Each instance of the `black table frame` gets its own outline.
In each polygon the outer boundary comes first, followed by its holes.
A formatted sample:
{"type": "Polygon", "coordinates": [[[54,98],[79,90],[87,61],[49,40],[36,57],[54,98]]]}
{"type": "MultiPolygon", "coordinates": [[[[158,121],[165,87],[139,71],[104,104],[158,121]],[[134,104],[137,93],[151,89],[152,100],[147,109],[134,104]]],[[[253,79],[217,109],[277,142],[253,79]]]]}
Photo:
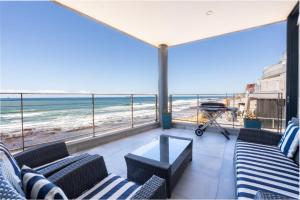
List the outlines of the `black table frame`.
{"type": "Polygon", "coordinates": [[[192,159],[193,140],[189,138],[178,137],[174,136],[167,135],[163,135],[163,136],[190,141],[186,148],[184,149],[172,164],[165,163],[129,153],[129,154],[125,155],[125,159],[127,166],[127,179],[130,181],[136,182],[140,184],[144,184],[152,175],[158,176],[166,180],[166,187],[168,198],[171,198],[171,193],[176,184],[187,166],[192,159]]]}

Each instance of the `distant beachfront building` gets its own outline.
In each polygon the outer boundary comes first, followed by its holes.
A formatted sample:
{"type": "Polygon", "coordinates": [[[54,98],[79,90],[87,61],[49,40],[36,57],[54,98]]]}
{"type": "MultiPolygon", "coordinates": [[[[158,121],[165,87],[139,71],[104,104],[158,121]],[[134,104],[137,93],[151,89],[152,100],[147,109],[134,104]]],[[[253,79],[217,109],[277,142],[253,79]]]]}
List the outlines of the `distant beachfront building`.
{"type": "Polygon", "coordinates": [[[257,93],[274,93],[274,95],[271,94],[267,96],[270,98],[278,98],[277,93],[281,93],[283,98],[285,98],[286,88],[286,53],[285,53],[277,64],[272,65],[264,68],[263,73],[261,78],[257,80],[255,91],[257,93]]]}
{"type": "Polygon", "coordinates": [[[264,68],[262,74],[261,78],[257,80],[256,84],[247,84],[246,90],[245,103],[245,110],[255,111],[256,116],[261,120],[264,128],[274,128],[277,126],[281,127],[283,123],[281,119],[282,119],[285,114],[284,111],[285,100],[286,86],[286,53],[285,52],[277,64],[271,65],[264,68]]]}

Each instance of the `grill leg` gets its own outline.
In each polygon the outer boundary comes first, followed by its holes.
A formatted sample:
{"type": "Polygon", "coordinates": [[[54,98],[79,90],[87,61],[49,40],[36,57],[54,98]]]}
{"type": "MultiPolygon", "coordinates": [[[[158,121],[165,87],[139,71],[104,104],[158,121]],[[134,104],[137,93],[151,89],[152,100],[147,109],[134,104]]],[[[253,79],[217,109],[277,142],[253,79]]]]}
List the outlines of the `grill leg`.
{"type": "Polygon", "coordinates": [[[229,140],[230,139],[229,136],[230,135],[228,131],[224,128],[220,126],[220,124],[215,120],[220,117],[222,117],[220,116],[224,113],[220,111],[218,112],[217,112],[216,116],[214,116],[208,113],[210,120],[211,122],[212,120],[212,124],[225,136],[225,138],[229,140]]]}

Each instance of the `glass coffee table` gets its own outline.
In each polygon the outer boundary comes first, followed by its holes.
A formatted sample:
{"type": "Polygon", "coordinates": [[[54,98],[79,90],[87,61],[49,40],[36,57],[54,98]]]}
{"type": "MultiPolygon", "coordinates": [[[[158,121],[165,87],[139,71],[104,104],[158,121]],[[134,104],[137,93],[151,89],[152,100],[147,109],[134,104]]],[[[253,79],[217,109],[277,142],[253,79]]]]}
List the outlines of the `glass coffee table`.
{"type": "Polygon", "coordinates": [[[146,182],[152,175],[156,175],[166,180],[168,198],[170,198],[172,190],[178,181],[186,167],[192,159],[192,146],[193,140],[189,138],[178,137],[166,135],[161,135],[156,139],[130,153],[125,156],[127,167],[127,176],[128,180],[136,182],[142,184],[146,182]]]}

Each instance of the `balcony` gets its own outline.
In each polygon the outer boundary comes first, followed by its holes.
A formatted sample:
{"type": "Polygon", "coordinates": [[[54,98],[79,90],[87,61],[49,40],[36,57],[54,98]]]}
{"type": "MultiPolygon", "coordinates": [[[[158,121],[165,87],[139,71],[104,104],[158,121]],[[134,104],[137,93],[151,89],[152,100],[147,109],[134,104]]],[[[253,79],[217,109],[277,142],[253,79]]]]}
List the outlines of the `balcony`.
{"type": "MultiPolygon", "coordinates": [[[[243,115],[241,107],[234,116],[228,111],[216,120],[230,131],[230,140],[228,140],[214,128],[210,128],[200,137],[195,135],[194,130],[196,126],[206,122],[198,105],[204,101],[217,101],[232,107],[240,107],[247,101],[246,94],[172,94],[169,98],[169,105],[172,116],[173,129],[164,130],[158,129],[158,115],[157,94],[124,94],[120,95],[98,94],[54,94],[14,93],[6,94],[2,93],[1,104],[1,128],[1,139],[11,150],[17,152],[31,148],[35,146],[55,141],[66,141],[70,152],[77,156],[83,153],[103,155],[109,172],[127,177],[126,165],[124,156],[138,148],[156,139],[162,134],[193,139],[193,160],[187,167],[172,194],[172,198],[187,199],[203,198],[208,199],[230,199],[235,198],[235,179],[232,175],[234,168],[233,160],[235,144],[239,130],[243,125],[243,115]],[[10,123],[6,122],[10,118],[10,123]]],[[[274,116],[267,118],[259,117],[263,124],[263,129],[281,132],[284,128],[284,116],[278,111],[274,116]]],[[[285,109],[282,104],[277,103],[275,109],[281,111],[285,109]]],[[[249,108],[260,113],[256,102],[249,108]]],[[[280,102],[281,98],[275,101],[280,102]]]]}
{"type": "MultiPolygon", "coordinates": [[[[297,21],[299,16],[299,1],[265,2],[154,2],[124,2],[120,3],[95,1],[87,2],[56,0],[59,5],[116,29],[148,44],[158,50],[158,91],[153,94],[113,94],[79,93],[0,93],[1,113],[0,132],[2,159],[15,166],[13,174],[19,179],[20,169],[27,165],[36,171],[37,175],[58,186],[71,200],[88,191],[90,198],[100,198],[102,192],[107,199],[113,195],[120,198],[120,194],[108,193],[113,190],[120,191],[114,184],[124,188],[118,183],[133,185],[139,190],[152,188],[147,185],[155,179],[158,186],[144,195],[161,190],[161,195],[157,198],[192,199],[255,199],[263,199],[270,195],[274,198],[299,198],[299,145],[297,140],[299,132],[299,116],[298,71],[299,50],[297,21]],[[168,90],[168,49],[174,46],[244,30],[268,24],[279,22],[287,19],[287,34],[286,93],[250,93],[194,94],[170,94],[168,90]],[[212,121],[220,126],[206,128],[203,136],[197,136],[194,130],[209,121],[209,117],[205,116],[199,106],[206,100],[224,104],[222,114],[212,121]],[[258,129],[243,129],[245,116],[248,111],[256,115],[255,119],[261,123],[258,129]],[[120,182],[102,182],[111,177],[105,169],[122,177],[113,176],[120,182]],[[77,186],[84,182],[92,181],[87,188],[77,186]],[[53,165],[56,170],[43,174],[43,169],[52,170],[53,165]],[[219,131],[218,128],[227,130],[229,135],[219,131]],[[62,147],[63,151],[56,149],[56,145],[62,147]],[[109,187],[100,191],[107,183],[109,187]],[[288,135],[282,138],[284,130],[288,135]],[[43,147],[52,151],[42,151],[43,147]],[[286,151],[287,143],[291,144],[286,151]],[[173,21],[180,16],[180,20],[173,21]],[[95,193],[99,196],[90,196],[95,193]]],[[[28,189],[24,180],[17,181],[10,189],[28,189]],[[23,188],[19,188],[20,181],[23,181],[23,188]]],[[[276,67],[275,71],[266,71],[271,76],[282,71],[276,67]]],[[[39,198],[31,195],[31,191],[21,191],[26,193],[28,199],[39,198]]]]}
{"type": "MultiPolygon", "coordinates": [[[[194,95],[172,94],[169,99],[170,110],[173,116],[173,128],[164,130],[158,128],[157,107],[157,96],[153,94],[144,95],[140,94],[126,94],[114,96],[110,95],[90,94],[1,94],[1,118],[5,119],[12,114],[18,114],[18,118],[9,120],[19,122],[19,130],[14,130],[14,134],[10,137],[11,132],[3,132],[10,126],[15,128],[17,124],[11,125],[1,122],[2,140],[12,151],[19,152],[36,146],[55,141],[66,141],[69,152],[75,156],[87,153],[91,155],[99,155],[103,156],[109,173],[117,174],[125,178],[128,176],[128,166],[125,161],[125,156],[154,141],[162,135],[167,135],[192,139],[192,161],[188,163],[180,178],[173,189],[170,198],[175,199],[234,199],[236,195],[236,179],[234,175],[235,165],[233,161],[236,142],[240,128],[244,126],[241,113],[233,116],[224,112],[223,117],[217,118],[218,122],[230,132],[229,140],[212,127],[207,128],[202,136],[196,136],[194,130],[197,125],[202,124],[203,117],[199,108],[200,103],[207,100],[212,100],[225,103],[229,106],[238,106],[245,97],[245,94],[200,94],[194,95]],[[74,122],[77,119],[87,119],[86,123],[82,123],[77,127],[60,126],[74,122]],[[74,116],[65,123],[53,123],[53,121],[62,121],[69,115],[74,116]],[[56,113],[61,107],[65,108],[63,115],[56,113]],[[109,111],[116,114],[107,116],[109,111]],[[55,113],[49,118],[48,113],[55,113]],[[43,113],[46,108],[48,115],[43,113]]],[[[262,129],[271,130],[275,134],[284,130],[284,115],[272,117],[273,123],[264,122],[262,129]]],[[[256,103],[249,108],[259,111],[256,103]]],[[[282,105],[278,103],[276,110],[283,110],[282,105]]],[[[263,117],[259,120],[268,120],[263,117]]]]}

